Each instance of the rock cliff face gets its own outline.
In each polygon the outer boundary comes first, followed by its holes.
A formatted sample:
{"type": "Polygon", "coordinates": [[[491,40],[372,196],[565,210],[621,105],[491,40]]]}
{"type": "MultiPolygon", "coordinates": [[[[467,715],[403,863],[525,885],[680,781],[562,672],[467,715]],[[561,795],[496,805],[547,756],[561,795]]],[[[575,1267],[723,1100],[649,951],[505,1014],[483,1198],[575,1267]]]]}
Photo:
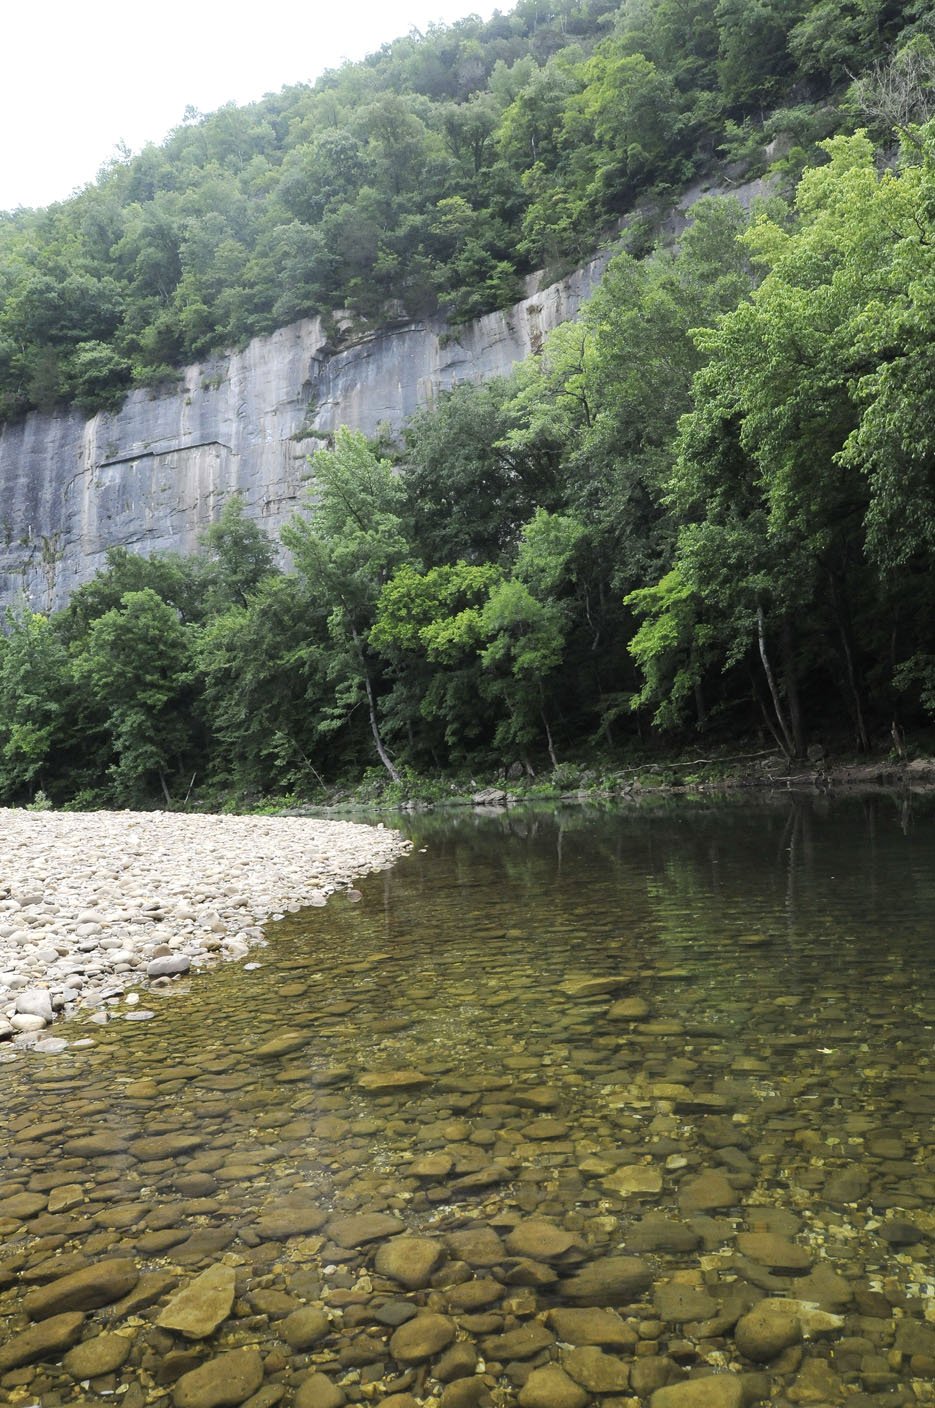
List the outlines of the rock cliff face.
{"type": "Polygon", "coordinates": [[[371,435],[383,422],[395,428],[445,388],[508,373],[515,363],[534,352],[549,329],[574,316],[599,281],[611,254],[605,252],[564,280],[529,295],[514,307],[455,330],[436,320],[416,321],[374,334],[330,355],[319,319],[306,319],[252,342],[242,351],[187,368],[178,384],[167,392],[133,391],[119,410],[85,419],[78,411],[34,415],[0,431],[0,602],[46,611],[62,607],[71,592],[103,565],[106,549],[117,544],[142,552],[193,550],[202,529],[217,517],[226,497],[239,491],[249,513],[273,536],[300,503],[308,471],[307,457],[342,423],[371,435]]]}
{"type": "MultiPolygon", "coordinates": [[[[454,330],[438,319],[415,321],[375,333],[338,352],[330,351],[319,319],[306,319],[250,343],[245,350],[189,367],[168,392],[134,391],[116,413],[101,413],[88,420],[75,410],[48,415],[35,413],[0,430],[0,607],[22,603],[45,612],[60,608],[73,590],[103,566],[107,548],[121,545],[146,555],[159,551],[192,552],[204,527],[217,518],[228,495],[239,492],[249,514],[273,536],[298,506],[306,486],[309,456],[342,423],[371,435],[382,423],[398,429],[418,408],[458,382],[478,381],[504,374],[539,347],[546,332],[574,316],[599,283],[614,250],[608,249],[566,278],[539,291],[537,275],[528,280],[527,297],[513,307],[454,330]]],[[[730,187],[699,184],[687,191],[662,226],[672,236],[682,231],[691,205],[706,194],[733,194],[745,206],[770,189],[767,183],[756,181],[730,187]]]]}

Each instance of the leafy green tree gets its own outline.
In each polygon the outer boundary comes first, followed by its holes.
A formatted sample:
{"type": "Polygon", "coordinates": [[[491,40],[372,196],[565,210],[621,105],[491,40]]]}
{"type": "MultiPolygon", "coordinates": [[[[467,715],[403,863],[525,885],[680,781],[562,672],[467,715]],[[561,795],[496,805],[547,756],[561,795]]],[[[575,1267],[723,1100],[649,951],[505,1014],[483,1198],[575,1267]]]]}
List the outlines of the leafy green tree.
{"type": "Polygon", "coordinates": [[[201,573],[207,592],[206,603],[208,611],[212,614],[228,606],[246,606],[251,596],[265,579],[275,571],[275,545],[255,521],[247,516],[241,495],[236,493],[227,498],[218,520],[201,533],[200,542],[207,561],[201,573]]]}
{"type": "Polygon", "coordinates": [[[515,544],[523,525],[539,506],[555,507],[561,496],[556,460],[549,446],[513,444],[508,437],[512,422],[508,404],[511,388],[508,382],[490,381],[479,385],[463,384],[442,395],[435,406],[416,413],[404,431],[403,476],[413,541],[419,555],[431,566],[459,560],[474,562],[494,560],[515,544]]]}
{"type": "Polygon", "coordinates": [[[411,756],[427,755],[437,768],[446,758],[460,763],[491,736],[494,725],[491,709],[485,706],[478,649],[482,641],[481,612],[492,589],[502,581],[502,572],[495,564],[469,564],[462,561],[422,570],[406,562],[393,573],[380,592],[370,644],[387,660],[394,680],[384,707],[387,722],[397,736],[406,740],[411,756]],[[414,720],[418,717],[441,727],[442,737],[431,734],[421,746],[415,735],[414,720]]]}
{"type": "Polygon", "coordinates": [[[317,452],[311,459],[313,489],[308,515],[294,517],[282,532],[283,542],[292,554],[309,596],[326,613],[329,644],[328,672],[334,686],[334,703],[327,720],[334,730],[344,727],[357,706],[364,701],[374,745],[380,761],[395,782],[400,777],[383,741],[378,714],[378,675],[369,642],[381,586],[411,553],[404,529],[405,490],[390,461],[380,458],[363,435],[343,427],[336,434],[334,449],[317,452]]]}
{"type": "Polygon", "coordinates": [[[327,639],[317,606],[291,577],[265,575],[241,604],[231,604],[211,616],[194,641],[194,662],[201,685],[198,708],[207,728],[211,770],[216,781],[244,792],[280,791],[320,785],[322,763],[316,752],[322,741],[317,722],[328,706],[327,639]]]}
{"type": "Polygon", "coordinates": [[[766,273],[752,297],[698,339],[709,360],[694,382],[695,408],[683,425],[672,494],[683,519],[676,557],[677,581],[693,590],[706,631],[720,642],[721,657],[729,667],[747,655],[761,665],[774,723],[789,754],[800,754],[804,738],[798,703],[799,679],[827,660],[849,706],[857,745],[868,747],[867,677],[876,668],[871,641],[905,639],[904,599],[891,574],[896,563],[926,576],[935,544],[932,528],[931,438],[925,406],[928,331],[918,315],[928,304],[932,278],[926,251],[933,219],[926,178],[928,155],[911,157],[901,171],[880,171],[865,135],[828,142],[828,164],[805,174],[796,196],[797,224],[792,230],[765,215],[752,227],[746,243],[766,273]]]}
{"type": "Polygon", "coordinates": [[[585,529],[572,518],[539,510],[524,529],[512,575],[493,586],[477,621],[482,643],[480,658],[486,674],[488,691],[502,700],[506,710],[495,739],[502,748],[511,743],[525,749],[543,734],[553,767],[558,766],[548,705],[550,677],[562,665],[572,613],[561,589],[574,574],[573,559],[585,529]]]}
{"type": "Polygon", "coordinates": [[[119,604],[92,621],[76,665],[79,676],[87,680],[104,712],[115,758],[110,770],[116,800],[124,802],[141,799],[154,779],[158,781],[168,805],[172,802],[167,777],[178,769],[188,750],[192,730],[186,703],[191,666],[191,635],[176,613],[153,589],[124,592],[119,604]]]}
{"type": "Polygon", "coordinates": [[[651,178],[656,183],[672,178],[674,157],[679,153],[682,126],[682,102],[673,81],[643,54],[627,52],[626,41],[608,40],[583,67],[584,89],[569,104],[565,120],[566,144],[582,147],[592,206],[599,213],[622,208],[622,203],[651,178]]]}
{"type": "Polygon", "coordinates": [[[150,590],[177,612],[184,622],[198,621],[203,614],[204,596],[201,571],[198,561],[173,554],[154,554],[147,558],[121,547],[107,549],[105,567],[73,592],[65,608],[55,618],[55,628],[67,645],[82,641],[97,618],[118,607],[125,593],[150,590]]]}
{"type": "Polygon", "coordinates": [[[55,792],[64,753],[70,744],[74,717],[75,682],[68,654],[47,617],[29,612],[7,614],[4,632],[0,633],[0,797],[9,802],[20,800],[36,787],[55,792]]]}

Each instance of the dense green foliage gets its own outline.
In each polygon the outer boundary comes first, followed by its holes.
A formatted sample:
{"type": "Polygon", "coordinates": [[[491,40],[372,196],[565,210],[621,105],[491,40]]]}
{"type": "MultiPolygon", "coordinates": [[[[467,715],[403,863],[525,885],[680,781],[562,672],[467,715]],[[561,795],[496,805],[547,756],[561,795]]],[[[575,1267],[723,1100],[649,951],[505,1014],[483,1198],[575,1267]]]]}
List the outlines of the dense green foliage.
{"type": "Polygon", "coordinates": [[[626,0],[522,0],[511,14],[414,35],[306,87],[186,123],[163,145],[111,166],[96,185],[51,210],[0,217],[0,418],[69,398],[88,410],[117,401],[128,386],[302,314],[349,308],[356,323],[441,311],[458,319],[512,300],[527,269],[575,260],[650,190],[679,185],[721,154],[763,163],[763,142],[781,133],[787,189],[748,214],[732,199],[699,201],[675,248],[636,224],[589,305],[505,381],[460,386],[414,417],[394,444],[343,430],[311,461],[311,497],[282,534],[285,554],[231,500],[194,557],[138,557],[120,548],[56,617],[10,612],[0,639],[0,802],[120,803],[314,792],[365,771],[542,769],[576,757],[611,770],[636,749],[753,737],[798,760],[822,736],[864,750],[906,740],[935,713],[935,66],[922,0],[626,0]]]}
{"type": "Polygon", "coordinates": [[[283,534],[292,565],[277,569],[274,547],[232,500],[194,558],[137,558],[120,549],[57,617],[12,615],[0,643],[0,800],[28,800],[38,787],[55,800],[135,801],[202,788],[242,795],[318,789],[380,765],[395,779],[405,770],[543,768],[577,756],[613,768],[657,728],[670,746],[693,738],[773,740],[793,761],[824,736],[860,751],[910,737],[935,710],[935,125],[906,127],[899,163],[882,164],[866,134],[832,138],[788,205],[774,198],[748,218],[732,199],[701,202],[677,250],[661,248],[642,260],[621,252],[578,323],[559,328],[507,382],[457,389],[414,418],[394,448],[345,430],[312,460],[313,496],[283,534]]]}
{"type": "MultiPolygon", "coordinates": [[[[763,144],[778,132],[794,143],[786,165],[800,168],[817,139],[848,124],[851,80],[930,23],[925,0],[555,0],[521,0],[485,24],[475,17],[398,40],[368,59],[243,108],[227,107],[206,118],[194,112],[163,144],[109,165],[94,184],[49,209],[0,215],[0,420],[65,400],[89,411],[117,403],[129,386],[170,377],[174,368],[303,316],[319,313],[338,336],[333,310],[351,310],[351,327],[437,311],[459,320],[516,301],[524,274],[544,264],[555,268],[590,252],[624,212],[653,192],[676,188],[726,155],[763,167],[763,144]]],[[[883,102],[878,115],[882,136],[892,120],[883,102]]]]}

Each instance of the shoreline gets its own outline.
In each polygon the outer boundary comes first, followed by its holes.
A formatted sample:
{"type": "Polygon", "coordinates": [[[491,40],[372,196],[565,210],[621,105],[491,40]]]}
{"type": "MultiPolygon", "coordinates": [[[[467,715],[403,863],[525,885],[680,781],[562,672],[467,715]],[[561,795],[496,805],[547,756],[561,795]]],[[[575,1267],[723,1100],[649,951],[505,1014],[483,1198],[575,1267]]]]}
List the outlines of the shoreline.
{"type": "Polygon", "coordinates": [[[347,816],[363,812],[392,815],[399,813],[519,809],[527,805],[564,803],[637,805],[669,797],[749,800],[751,796],[803,795],[828,798],[870,792],[922,794],[935,792],[935,758],[927,757],[899,763],[886,758],[860,762],[829,760],[794,771],[777,765],[777,753],[752,755],[762,760],[758,767],[724,767],[725,760],[672,758],[622,769],[615,776],[600,775],[575,764],[562,765],[561,784],[548,772],[525,778],[498,778],[468,785],[431,775],[414,780],[402,796],[398,787],[347,791],[327,799],[291,806],[279,814],[289,816],[347,816]],[[700,764],[710,770],[696,772],[700,764]]]}
{"type": "Polygon", "coordinates": [[[0,1062],[26,1047],[54,1053],[68,1044],[50,1033],[58,1014],[93,1007],[92,1020],[107,1021],[107,1006],[125,1002],[124,1015],[144,1019],[137,991],[170,987],[175,977],[204,971],[224,961],[239,961],[264,942],[263,925],[289,911],[324,905],[331,894],[350,887],[355,878],[387,867],[409,851],[412,843],[390,827],[334,819],[124,812],[71,813],[0,809],[0,1062]]]}

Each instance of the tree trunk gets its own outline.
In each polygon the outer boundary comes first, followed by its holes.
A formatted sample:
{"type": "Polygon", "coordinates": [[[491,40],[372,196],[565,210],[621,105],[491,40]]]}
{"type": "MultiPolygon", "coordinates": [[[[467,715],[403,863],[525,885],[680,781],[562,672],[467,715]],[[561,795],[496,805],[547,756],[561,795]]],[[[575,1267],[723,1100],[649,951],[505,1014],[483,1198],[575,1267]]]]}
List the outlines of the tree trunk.
{"type": "Polygon", "coordinates": [[[783,750],[791,760],[797,756],[796,745],[785,715],[767,652],[765,634],[765,620],[762,605],[757,603],[757,623],[759,654],[766,678],[776,720],[783,740],[783,750]]]}
{"type": "Polygon", "coordinates": [[[792,632],[787,618],[783,623],[781,638],[782,642],[783,671],[789,710],[791,732],[797,758],[803,758],[806,752],[804,732],[802,722],[796,663],[794,653],[792,632]]]}
{"type": "Polygon", "coordinates": [[[545,732],[547,743],[547,747],[553,770],[558,768],[559,764],[555,752],[551,733],[547,716],[543,707],[541,710],[541,716],[545,732]]]}
{"type": "Polygon", "coordinates": [[[378,756],[382,764],[394,782],[399,783],[401,778],[386,750],[380,733],[375,704],[375,699],[369,672],[365,662],[363,650],[356,629],[352,628],[352,635],[357,652],[360,666],[364,681],[368,705],[369,720],[378,756]]]}
{"type": "Polygon", "coordinates": [[[758,682],[753,678],[751,670],[751,682],[753,696],[760,710],[766,730],[773,738],[779,750],[785,754],[785,747],[774,722],[770,715],[762,696],[758,682]]]}
{"type": "Polygon", "coordinates": [[[835,573],[829,569],[829,574],[833,613],[837,624],[844,657],[846,678],[849,691],[857,741],[859,751],[865,753],[871,750],[863,712],[861,692],[854,659],[853,636],[846,593],[843,602],[838,589],[835,573]]]}
{"type": "Polygon", "coordinates": [[[700,731],[704,730],[707,720],[704,697],[700,680],[696,679],[693,685],[693,690],[696,712],[697,726],[700,731]]]}
{"type": "Polygon", "coordinates": [[[379,728],[375,707],[375,702],[369,673],[364,666],[364,677],[370,723],[378,756],[393,781],[397,783],[401,781],[400,776],[388,754],[383,743],[379,728]]]}

